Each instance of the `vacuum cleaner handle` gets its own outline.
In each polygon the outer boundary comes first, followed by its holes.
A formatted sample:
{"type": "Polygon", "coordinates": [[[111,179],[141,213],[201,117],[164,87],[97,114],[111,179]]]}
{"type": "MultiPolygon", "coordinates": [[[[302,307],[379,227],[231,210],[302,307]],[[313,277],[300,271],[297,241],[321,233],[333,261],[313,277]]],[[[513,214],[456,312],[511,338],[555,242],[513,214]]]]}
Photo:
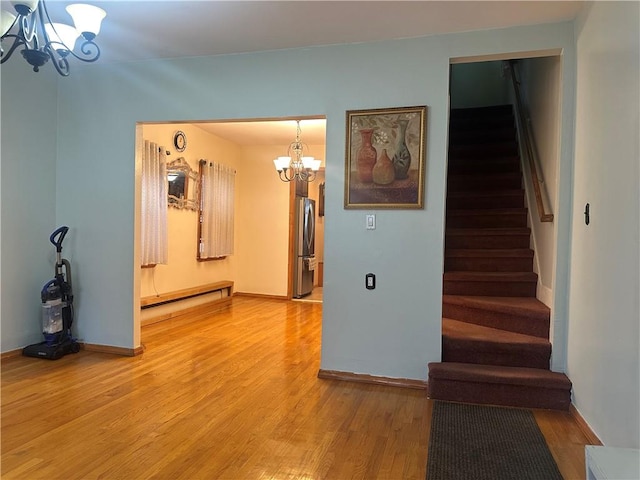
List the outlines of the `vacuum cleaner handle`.
{"type": "Polygon", "coordinates": [[[62,250],[62,244],[63,240],[69,229],[67,226],[61,226],[52,233],[50,237],[50,241],[56,248],[56,250],[59,254],[62,250]]]}

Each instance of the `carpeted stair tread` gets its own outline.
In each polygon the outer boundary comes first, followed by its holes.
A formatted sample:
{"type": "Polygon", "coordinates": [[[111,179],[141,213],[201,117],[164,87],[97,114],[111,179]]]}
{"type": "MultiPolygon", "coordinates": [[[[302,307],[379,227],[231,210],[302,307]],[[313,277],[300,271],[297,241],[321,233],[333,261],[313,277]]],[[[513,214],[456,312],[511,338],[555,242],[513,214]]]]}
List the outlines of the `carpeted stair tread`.
{"type": "Polygon", "coordinates": [[[487,197],[491,198],[495,197],[512,196],[518,196],[524,194],[524,189],[520,188],[516,189],[493,190],[487,191],[470,191],[464,190],[452,192],[449,192],[447,199],[456,198],[465,198],[469,197],[474,198],[482,198],[487,197]]]}
{"type": "Polygon", "coordinates": [[[464,339],[489,343],[494,343],[506,345],[520,345],[525,346],[533,345],[545,347],[549,345],[549,341],[541,338],[502,330],[468,323],[448,318],[443,318],[443,334],[449,338],[464,339]]]}
{"type": "Polygon", "coordinates": [[[500,173],[513,172],[520,172],[520,163],[518,158],[501,157],[499,158],[487,158],[481,161],[478,161],[474,159],[451,159],[448,170],[451,174],[466,173],[480,173],[484,174],[492,172],[500,173]]]}
{"type": "Polygon", "coordinates": [[[443,351],[442,358],[443,362],[459,362],[548,369],[551,351],[551,343],[546,339],[463,322],[443,317],[442,330],[442,345],[443,351]]]}
{"type": "Polygon", "coordinates": [[[448,166],[457,165],[467,165],[472,164],[481,166],[485,166],[493,164],[512,164],[512,163],[520,165],[520,159],[518,155],[496,155],[496,156],[484,158],[478,158],[474,156],[454,158],[449,159],[448,166]]]}
{"type": "Polygon", "coordinates": [[[460,191],[484,191],[488,190],[493,191],[497,189],[515,189],[522,188],[522,173],[513,171],[515,172],[497,172],[485,173],[481,172],[471,173],[449,173],[447,179],[447,189],[449,193],[460,191]]]}
{"type": "Polygon", "coordinates": [[[537,282],[537,275],[533,272],[473,272],[465,271],[463,272],[447,272],[444,274],[445,280],[453,281],[478,282],[492,282],[496,281],[507,282],[537,282]]]}
{"type": "Polygon", "coordinates": [[[475,236],[492,236],[501,235],[505,236],[514,235],[523,235],[530,236],[531,232],[530,228],[526,227],[510,227],[502,228],[498,227],[490,228],[492,227],[484,228],[452,228],[446,228],[445,234],[453,236],[466,236],[470,235],[475,236]]]}
{"type": "Polygon", "coordinates": [[[490,249],[523,248],[529,248],[530,244],[530,234],[528,228],[522,228],[516,227],[509,229],[483,228],[464,228],[458,229],[450,228],[446,230],[445,239],[445,249],[451,249],[455,248],[490,249]]]}
{"type": "Polygon", "coordinates": [[[448,248],[445,252],[445,272],[460,271],[506,272],[515,272],[528,271],[532,269],[534,253],[532,249],[460,249],[448,248]]]}
{"type": "Polygon", "coordinates": [[[550,313],[550,309],[536,298],[526,297],[503,297],[481,296],[447,295],[443,295],[443,303],[448,304],[465,306],[477,309],[526,316],[533,319],[548,319],[550,313]]]}
{"type": "Polygon", "coordinates": [[[502,156],[514,156],[518,155],[518,144],[513,140],[509,141],[502,141],[476,144],[452,145],[449,148],[449,161],[472,157],[480,159],[502,156]]]}
{"type": "Polygon", "coordinates": [[[461,210],[455,209],[447,210],[447,225],[451,228],[503,228],[507,227],[516,228],[523,228],[527,226],[527,208],[492,208],[490,209],[467,209],[461,210]]]}
{"type": "Polygon", "coordinates": [[[480,382],[495,384],[508,384],[549,388],[567,391],[571,391],[571,383],[566,375],[548,370],[519,367],[510,367],[449,362],[434,362],[428,364],[429,372],[429,378],[440,379],[445,378],[450,380],[480,382]]]}
{"type": "Polygon", "coordinates": [[[501,123],[497,122],[493,125],[488,125],[479,124],[468,126],[465,128],[450,128],[449,137],[450,145],[461,144],[484,143],[507,140],[513,140],[516,135],[516,130],[512,123],[507,123],[503,120],[501,123]]]}
{"type": "Polygon", "coordinates": [[[445,257],[518,257],[533,258],[534,254],[533,249],[448,249],[445,253],[445,257]]]}
{"type": "Polygon", "coordinates": [[[537,274],[533,272],[514,272],[508,271],[502,272],[472,271],[454,271],[450,272],[445,272],[443,276],[443,294],[450,295],[506,296],[515,297],[535,297],[536,293],[537,278],[537,274]]]}
{"type": "Polygon", "coordinates": [[[442,363],[429,363],[428,388],[428,396],[432,399],[458,402],[530,408],[541,408],[568,411],[570,406],[571,382],[564,374],[549,371],[551,370],[449,362],[442,363]]]}
{"type": "Polygon", "coordinates": [[[504,191],[483,191],[467,192],[465,191],[453,192],[448,196],[446,205],[447,211],[456,210],[486,209],[493,208],[524,208],[524,190],[506,190],[504,191]]]}
{"type": "Polygon", "coordinates": [[[526,208],[497,208],[495,209],[454,209],[448,212],[448,216],[452,216],[453,217],[457,216],[478,215],[520,215],[528,213],[526,208]]]}
{"type": "Polygon", "coordinates": [[[534,297],[502,297],[455,295],[443,295],[443,316],[468,323],[539,337],[548,340],[550,319],[550,309],[534,297]]]}
{"type": "Polygon", "coordinates": [[[509,105],[505,105],[500,107],[459,108],[450,110],[450,124],[457,127],[461,124],[465,124],[468,122],[476,124],[484,125],[488,123],[499,122],[502,124],[514,124],[513,108],[509,105]]]}

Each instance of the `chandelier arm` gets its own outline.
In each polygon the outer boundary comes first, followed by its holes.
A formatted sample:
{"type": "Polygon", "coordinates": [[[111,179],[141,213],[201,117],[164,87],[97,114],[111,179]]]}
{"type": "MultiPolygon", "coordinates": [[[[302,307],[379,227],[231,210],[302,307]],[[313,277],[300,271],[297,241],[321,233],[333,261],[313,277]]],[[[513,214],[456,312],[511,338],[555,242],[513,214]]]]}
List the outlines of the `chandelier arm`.
{"type": "Polygon", "coordinates": [[[70,53],[77,57],[73,52],[74,45],[71,45],[71,48],[63,42],[53,42],[49,37],[45,28],[45,19],[61,41],[62,40],[55,27],[44,1],[38,1],[38,7],[39,17],[41,29],[45,43],[43,47],[43,51],[47,52],[59,74],[63,76],[69,76],[69,65],[65,57],[70,53]]]}
{"type": "Polygon", "coordinates": [[[0,64],[4,63],[11,58],[12,54],[17,48],[25,43],[23,39],[19,36],[15,34],[7,34],[2,37],[2,41],[8,38],[12,38],[14,39],[13,43],[10,48],[6,52],[2,51],[1,55],[0,64]]]}
{"type": "MultiPolygon", "coordinates": [[[[18,34],[23,40],[26,46],[29,48],[38,48],[37,25],[35,12],[25,16],[21,14],[19,16],[19,30],[18,34]],[[33,47],[31,45],[32,40],[34,43],[33,47]]],[[[43,2],[39,2],[37,7],[40,11],[40,4],[43,2]]],[[[44,32],[44,27],[42,24],[42,28],[44,32]]]]}
{"type": "Polygon", "coordinates": [[[284,169],[278,172],[281,181],[285,182],[289,182],[294,179],[293,178],[293,177],[290,178],[287,173],[287,168],[284,169]]]}
{"type": "Polygon", "coordinates": [[[101,54],[101,51],[98,45],[94,41],[90,40],[86,40],[81,44],[80,50],[85,57],[81,56],[77,54],[73,51],[69,49],[69,53],[75,58],[84,62],[92,62],[97,61],[101,54]]]}
{"type": "Polygon", "coordinates": [[[45,47],[45,50],[49,55],[56,70],[61,76],[68,76],[70,72],[70,68],[66,55],[61,55],[54,49],[52,47],[49,41],[45,47]]]}

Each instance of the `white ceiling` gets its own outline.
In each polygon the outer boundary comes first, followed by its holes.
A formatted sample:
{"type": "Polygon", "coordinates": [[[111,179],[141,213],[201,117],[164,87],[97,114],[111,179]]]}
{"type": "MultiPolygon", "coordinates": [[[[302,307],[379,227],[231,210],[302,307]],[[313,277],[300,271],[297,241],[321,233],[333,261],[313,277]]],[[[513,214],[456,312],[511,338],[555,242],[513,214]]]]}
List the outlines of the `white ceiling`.
{"type": "MultiPolygon", "coordinates": [[[[261,1],[115,0],[82,0],[104,8],[107,13],[98,39],[102,50],[101,62],[125,61],[155,58],[228,54],[335,44],[364,42],[521,25],[564,21],[574,19],[584,2],[578,1],[305,1],[261,1]]],[[[53,20],[68,18],[63,8],[72,1],[46,0],[53,20]]]]}
{"type": "MultiPolygon", "coordinates": [[[[314,1],[307,0],[289,1],[206,1],[161,0],[107,1],[83,0],[103,8],[108,12],[97,40],[102,52],[100,63],[172,57],[235,54],[259,51],[384,40],[456,32],[573,20],[583,5],[582,1],[314,1]]],[[[241,144],[271,143],[282,144],[291,142],[295,136],[295,121],[283,125],[278,122],[261,123],[209,124],[200,126],[218,135],[241,144]]],[[[308,144],[324,144],[324,122],[306,123],[302,121],[303,139],[308,144]]],[[[53,21],[67,19],[64,8],[70,1],[46,0],[53,21]]]]}

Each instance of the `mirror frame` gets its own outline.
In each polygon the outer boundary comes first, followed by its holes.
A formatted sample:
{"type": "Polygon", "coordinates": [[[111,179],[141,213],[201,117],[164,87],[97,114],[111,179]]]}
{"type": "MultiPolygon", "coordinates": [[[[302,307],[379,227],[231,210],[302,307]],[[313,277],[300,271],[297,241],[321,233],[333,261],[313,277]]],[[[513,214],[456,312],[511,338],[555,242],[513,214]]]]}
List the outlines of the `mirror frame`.
{"type": "Polygon", "coordinates": [[[181,173],[185,174],[185,195],[181,198],[168,194],[168,205],[180,209],[188,209],[196,211],[198,210],[198,191],[199,189],[198,174],[188,163],[182,156],[173,161],[166,164],[167,176],[172,172],[181,173]]]}

